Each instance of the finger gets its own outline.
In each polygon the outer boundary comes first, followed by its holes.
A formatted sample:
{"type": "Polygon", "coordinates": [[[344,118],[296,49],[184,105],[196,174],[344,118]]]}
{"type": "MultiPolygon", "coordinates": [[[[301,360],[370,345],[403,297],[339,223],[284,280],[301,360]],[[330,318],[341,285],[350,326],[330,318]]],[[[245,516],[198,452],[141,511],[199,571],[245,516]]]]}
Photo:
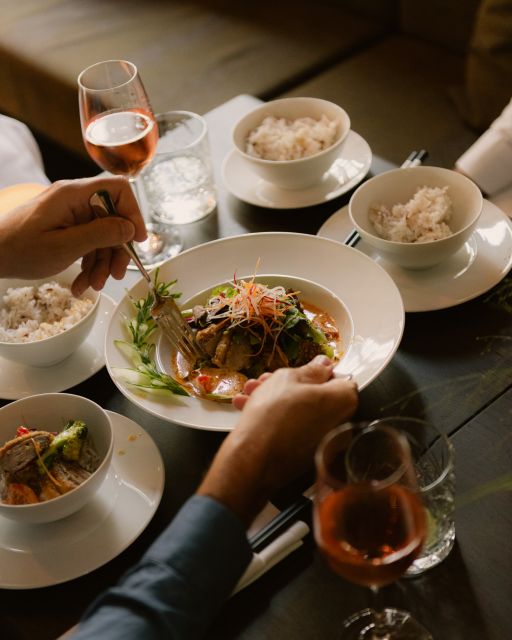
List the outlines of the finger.
{"type": "Polygon", "coordinates": [[[95,252],[91,252],[82,258],[80,274],[76,277],[71,287],[73,295],[78,296],[82,295],[90,285],[90,273],[95,263],[95,252]]]}
{"type": "Polygon", "coordinates": [[[110,266],[111,274],[115,279],[120,280],[124,277],[128,265],[130,261],[130,256],[121,248],[117,248],[112,250],[112,254],[110,266]]]}
{"type": "Polygon", "coordinates": [[[324,401],[327,403],[332,401],[338,408],[339,421],[343,421],[348,419],[353,415],[357,408],[359,400],[358,389],[357,384],[352,381],[337,378],[333,378],[318,388],[322,390],[324,401]]]}
{"type": "Polygon", "coordinates": [[[95,250],[118,246],[133,239],[135,231],[132,223],[120,217],[96,219],[86,223],[73,226],[51,232],[54,245],[60,249],[59,253],[65,252],[70,260],[74,260],[95,250]]]}
{"type": "Polygon", "coordinates": [[[86,291],[89,286],[89,282],[87,274],[86,275],[82,270],[77,277],[76,277],[71,286],[71,291],[74,297],[79,297],[86,291]]]}
{"type": "Polygon", "coordinates": [[[61,181],[53,185],[56,189],[65,192],[64,196],[74,219],[74,223],[82,223],[92,220],[94,216],[89,204],[90,197],[98,190],[104,190],[108,191],[120,216],[130,221],[135,227],[134,237],[136,241],[144,241],[147,236],[143,217],[132,189],[127,179],[121,176],[113,176],[111,177],[98,177],[69,181],[61,181]]]}
{"type": "Polygon", "coordinates": [[[107,279],[110,274],[111,252],[109,249],[100,249],[96,251],[96,256],[95,263],[90,272],[89,278],[91,287],[98,291],[103,288],[107,279]]]}
{"type": "Polygon", "coordinates": [[[250,379],[245,383],[243,391],[245,395],[249,396],[261,385],[263,381],[254,379],[250,379]]]}
{"type": "Polygon", "coordinates": [[[322,383],[328,380],[332,377],[333,369],[334,365],[330,359],[323,355],[318,355],[309,363],[295,370],[296,371],[297,381],[305,383],[322,383]]]}
{"type": "Polygon", "coordinates": [[[248,400],[248,396],[243,394],[237,394],[237,395],[233,397],[232,402],[233,406],[238,410],[242,410],[247,402],[248,400]]]}
{"type": "Polygon", "coordinates": [[[258,381],[263,382],[270,378],[272,375],[272,373],[270,372],[265,372],[258,377],[258,381]]]}

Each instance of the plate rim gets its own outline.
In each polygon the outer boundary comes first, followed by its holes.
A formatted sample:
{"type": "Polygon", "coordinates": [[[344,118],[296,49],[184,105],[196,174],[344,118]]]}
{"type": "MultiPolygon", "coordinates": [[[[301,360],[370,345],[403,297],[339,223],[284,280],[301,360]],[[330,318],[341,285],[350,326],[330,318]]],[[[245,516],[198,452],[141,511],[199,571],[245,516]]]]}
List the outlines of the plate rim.
{"type": "MultiPolygon", "coordinates": [[[[0,589],[13,590],[23,590],[43,588],[62,584],[90,574],[116,558],[137,540],[151,522],[162,500],[165,484],[165,468],[162,455],[154,440],[148,432],[138,423],[124,415],[110,410],[106,410],[112,420],[115,437],[117,427],[119,435],[122,428],[119,421],[143,433],[148,439],[157,463],[154,467],[155,473],[159,473],[159,485],[153,487],[156,497],[154,505],[149,506],[144,522],[139,522],[135,532],[124,541],[115,552],[111,551],[98,561],[94,562],[90,568],[55,580],[40,581],[32,584],[2,584],[0,578],[0,589]]],[[[100,526],[90,533],[88,537],[95,538],[105,525],[113,516],[118,500],[117,498],[114,506],[100,526]]],[[[120,468],[115,466],[115,458],[113,458],[111,469],[115,476],[122,475],[120,468]]],[[[0,554],[9,553],[6,549],[0,548],[0,554]]],[[[36,525],[43,532],[45,524],[36,525]]],[[[119,483],[127,491],[125,483],[119,483]]],[[[7,520],[0,516],[1,521],[7,520]]],[[[114,439],[114,445],[119,445],[114,439]]],[[[10,553],[17,553],[15,550],[10,553]]],[[[73,514],[69,518],[73,518],[73,514]]]]}
{"type": "MultiPolygon", "coordinates": [[[[482,287],[478,288],[454,302],[432,304],[423,307],[407,308],[407,301],[404,297],[404,293],[400,289],[400,285],[395,280],[395,284],[399,290],[404,302],[404,306],[406,313],[425,313],[453,308],[470,301],[486,293],[500,282],[512,269],[512,250],[506,266],[506,267],[499,272],[500,276],[497,280],[494,278],[482,287]]],[[[512,221],[509,216],[496,205],[488,199],[484,198],[482,212],[490,216],[494,215],[506,224],[508,228],[508,237],[512,249],[512,221]]],[[[348,203],[337,210],[330,216],[326,219],[317,232],[317,236],[333,240],[342,244],[343,242],[335,239],[331,236],[322,234],[333,220],[341,215],[344,211],[348,211],[348,203]]],[[[477,236],[475,241],[476,247],[476,256],[468,270],[478,267],[478,246],[486,242],[481,236],[477,236]]],[[[387,272],[394,281],[392,274],[386,268],[387,261],[383,260],[378,262],[371,256],[368,253],[358,250],[363,254],[367,256],[387,272]]],[[[467,242],[474,238],[478,231],[478,224],[475,230],[467,242]]],[[[411,274],[415,272],[410,271],[411,274]]]]}
{"type": "MultiPolygon", "coordinates": [[[[393,324],[391,345],[377,368],[359,388],[362,389],[372,382],[390,362],[399,346],[402,338],[405,324],[405,313],[401,296],[396,285],[387,272],[367,256],[328,238],[320,238],[316,235],[291,232],[260,232],[217,239],[191,248],[166,262],[164,268],[180,260],[186,255],[193,259],[196,252],[203,251],[222,243],[243,243],[248,242],[252,245],[262,238],[271,237],[277,242],[282,242],[285,238],[297,238],[297,242],[314,242],[318,240],[331,246],[336,251],[355,252],[357,259],[365,263],[372,270],[376,270],[387,284],[389,291],[394,298],[395,307],[391,307],[391,313],[397,317],[398,331],[393,324]]],[[[115,378],[112,369],[123,365],[116,364],[116,356],[110,356],[114,348],[113,341],[123,333],[122,324],[115,326],[119,319],[124,315],[129,296],[140,286],[145,286],[142,276],[126,293],[118,303],[111,317],[105,336],[105,355],[107,371],[118,389],[126,398],[144,411],[164,421],[196,429],[227,432],[234,428],[234,424],[217,426],[214,418],[213,423],[204,424],[206,420],[191,419],[185,420],[180,416],[172,415],[172,405],[176,402],[186,407],[189,402],[200,403],[208,402],[208,406],[203,411],[210,413],[221,411],[217,407],[213,409],[211,402],[179,396],[165,401],[170,409],[161,409],[161,403],[156,399],[138,394],[130,390],[127,385],[115,378]]],[[[222,405],[225,416],[229,416],[229,422],[233,422],[233,417],[239,413],[230,405],[222,405]]],[[[359,311],[359,321],[354,323],[356,337],[361,323],[362,311],[359,311]]],[[[325,287],[333,289],[328,283],[318,281],[325,287]]],[[[349,307],[349,311],[353,314],[353,309],[349,307]]]]}
{"type": "MultiPolygon", "coordinates": [[[[341,196],[357,186],[366,176],[370,170],[373,158],[373,153],[369,144],[365,138],[360,134],[351,128],[347,137],[352,136],[357,136],[359,142],[367,146],[368,154],[368,159],[360,173],[354,178],[350,180],[345,184],[340,186],[329,194],[326,194],[330,197],[311,199],[302,204],[284,205],[273,205],[260,201],[255,198],[248,198],[235,191],[229,186],[230,182],[226,177],[226,168],[230,160],[234,157],[236,150],[232,147],[223,159],[221,167],[221,175],[224,186],[231,195],[246,203],[251,205],[278,211],[285,211],[297,209],[302,209],[327,203],[341,196]]],[[[302,190],[292,190],[291,193],[303,193],[311,190],[314,187],[310,187],[302,190]]],[[[255,179],[258,181],[267,182],[262,178],[254,174],[255,179]]],[[[339,150],[341,155],[343,147],[339,150]]],[[[286,193],[288,191],[283,189],[282,191],[286,193]]],[[[246,169],[251,173],[249,168],[246,169]]]]}

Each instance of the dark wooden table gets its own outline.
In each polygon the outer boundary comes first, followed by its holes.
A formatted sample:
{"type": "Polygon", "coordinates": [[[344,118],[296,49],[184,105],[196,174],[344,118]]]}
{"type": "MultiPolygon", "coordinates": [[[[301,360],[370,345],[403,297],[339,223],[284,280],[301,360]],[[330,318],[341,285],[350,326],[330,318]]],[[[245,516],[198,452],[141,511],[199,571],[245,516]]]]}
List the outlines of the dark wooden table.
{"type": "MultiPolygon", "coordinates": [[[[506,304],[512,283],[509,277],[487,294],[471,302],[443,311],[407,315],[404,337],[397,353],[380,377],[362,392],[358,418],[365,419],[394,414],[410,415],[429,419],[452,438],[456,451],[457,491],[465,491],[509,471],[512,463],[512,390],[512,305],[506,304]]],[[[496,493],[456,513],[457,545],[444,563],[422,576],[387,588],[387,602],[409,608],[431,631],[437,640],[506,640],[512,637],[508,607],[512,599],[512,493],[496,493]]],[[[29,591],[0,591],[0,639],[8,638],[1,621],[8,621],[19,631],[19,637],[52,640],[74,624],[97,593],[116,582],[122,573],[133,564],[193,492],[224,435],[161,422],[127,401],[118,391],[104,369],[70,391],[93,399],[105,408],[126,415],[143,426],[152,435],[164,458],[167,479],[162,502],[153,520],[137,541],[111,562],[86,576],[61,585],[29,591]]],[[[208,638],[295,640],[337,638],[343,618],[367,604],[364,591],[329,572],[309,536],[301,547],[256,582],[226,603],[208,638]]],[[[316,233],[323,222],[348,200],[349,194],[327,204],[302,210],[279,212],[261,209],[237,201],[225,191],[220,178],[220,165],[229,145],[228,134],[233,121],[255,102],[247,96],[237,98],[208,114],[219,195],[218,211],[205,220],[183,229],[186,246],[225,236],[265,230],[316,233]]],[[[136,276],[131,273],[122,285],[110,283],[106,291],[117,298],[136,276]]],[[[391,167],[387,162],[375,157],[371,170],[376,173],[391,167]]]]}

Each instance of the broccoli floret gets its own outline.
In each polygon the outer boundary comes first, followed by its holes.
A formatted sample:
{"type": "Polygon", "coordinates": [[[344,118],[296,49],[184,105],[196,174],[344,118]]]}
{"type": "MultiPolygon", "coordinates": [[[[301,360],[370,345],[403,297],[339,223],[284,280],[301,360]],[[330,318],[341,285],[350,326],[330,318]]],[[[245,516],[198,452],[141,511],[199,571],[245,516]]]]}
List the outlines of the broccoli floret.
{"type": "Polygon", "coordinates": [[[43,453],[38,461],[40,471],[43,472],[51,466],[56,456],[60,454],[65,460],[72,461],[78,461],[82,446],[87,436],[88,430],[86,425],[83,421],[77,420],[68,422],[64,430],[56,435],[48,449],[43,453]]]}

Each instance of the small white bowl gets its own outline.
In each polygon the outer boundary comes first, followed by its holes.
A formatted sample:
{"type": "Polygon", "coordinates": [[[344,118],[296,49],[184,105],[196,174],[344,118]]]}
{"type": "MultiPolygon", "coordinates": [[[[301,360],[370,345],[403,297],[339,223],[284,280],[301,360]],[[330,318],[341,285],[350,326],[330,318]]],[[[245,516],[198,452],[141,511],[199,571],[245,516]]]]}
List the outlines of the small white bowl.
{"type": "Polygon", "coordinates": [[[378,175],[363,183],[353,194],[349,203],[349,215],[355,228],[364,240],[374,247],[383,258],[409,269],[423,269],[437,265],[458,251],[474,231],[481,213],[483,204],[483,197],[477,185],[464,176],[454,171],[442,168],[426,166],[392,170],[378,175]],[[370,207],[381,204],[391,207],[398,203],[405,203],[412,198],[415,192],[423,186],[434,187],[449,187],[448,192],[453,204],[453,214],[449,224],[453,234],[445,238],[428,242],[414,243],[391,241],[379,237],[369,217],[370,207]]]}
{"type": "MultiPolygon", "coordinates": [[[[94,324],[100,301],[100,293],[88,288],[84,295],[93,300],[93,305],[88,314],[75,324],[61,333],[41,340],[22,343],[0,342],[0,356],[25,365],[43,367],[58,363],[74,353],[87,337],[94,324]]],[[[0,281],[0,302],[9,287],[38,286],[47,282],[54,281],[69,287],[80,272],[80,264],[74,263],[64,271],[54,276],[35,280],[7,279],[0,281]]]]}
{"type": "Polygon", "coordinates": [[[0,501],[0,515],[22,523],[40,523],[56,521],[78,511],[93,497],[105,479],[111,461],[113,450],[113,432],[109,416],[100,406],[90,400],[76,395],[61,393],[47,393],[23,398],[0,408],[0,447],[16,436],[16,430],[20,425],[51,431],[61,431],[69,420],[83,420],[86,424],[101,462],[91,476],[75,489],[56,498],[40,503],[25,505],[7,505],[0,501]]]}
{"type": "Polygon", "coordinates": [[[255,108],[239,120],[232,130],[232,140],[241,160],[249,164],[252,170],[265,180],[281,188],[288,189],[303,189],[318,183],[339,155],[340,149],[350,130],[350,119],[346,111],[339,106],[326,100],[308,97],[298,97],[296,98],[287,98],[271,101],[255,108]],[[293,160],[283,161],[267,160],[254,157],[246,153],[246,142],[250,132],[262,124],[265,117],[270,116],[292,120],[308,116],[318,120],[323,115],[337,122],[337,136],[335,142],[329,147],[311,156],[293,160]]]}

